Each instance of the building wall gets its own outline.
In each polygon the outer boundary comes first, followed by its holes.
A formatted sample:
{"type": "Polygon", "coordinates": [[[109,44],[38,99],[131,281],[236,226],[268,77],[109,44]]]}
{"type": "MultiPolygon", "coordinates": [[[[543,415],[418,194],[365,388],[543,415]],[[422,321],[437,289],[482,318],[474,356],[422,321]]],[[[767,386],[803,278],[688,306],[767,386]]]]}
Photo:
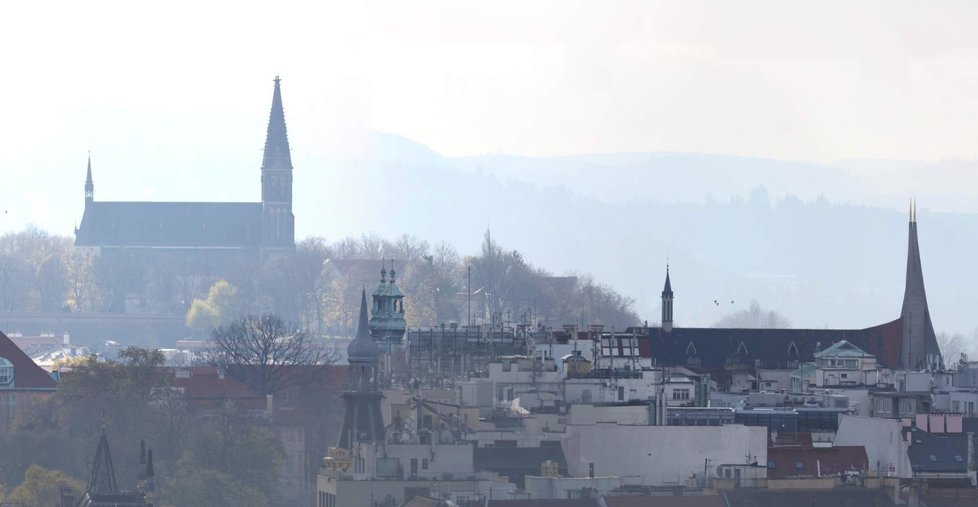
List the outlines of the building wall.
{"type": "MultiPolygon", "coordinates": [[[[406,444],[404,445],[388,445],[382,453],[378,449],[376,457],[385,457],[399,460],[401,469],[405,478],[412,478],[412,459],[414,461],[416,470],[413,477],[424,479],[435,479],[447,476],[462,477],[474,474],[473,459],[473,447],[469,445],[444,445],[406,444]]],[[[374,452],[372,446],[363,443],[363,452],[367,459],[367,473],[371,474],[376,471],[371,468],[375,461],[371,456],[374,452]]]]}
{"type": "Polygon", "coordinates": [[[651,424],[650,417],[650,407],[646,405],[613,405],[605,406],[585,404],[576,404],[569,407],[567,425],[591,425],[599,423],[617,423],[623,425],[646,425],[651,424]]]}
{"type": "Polygon", "coordinates": [[[526,476],[525,481],[525,490],[530,499],[567,499],[578,493],[585,488],[589,488],[600,495],[607,495],[610,491],[621,488],[623,480],[619,477],[542,477],[526,476]]]}
{"type": "Polygon", "coordinates": [[[596,424],[580,426],[568,426],[569,437],[564,441],[564,450],[570,475],[582,477],[590,473],[590,464],[594,463],[594,473],[601,476],[638,477],[642,484],[653,485],[681,482],[691,474],[703,475],[705,460],[710,460],[714,470],[716,465],[727,463],[744,463],[747,456],[760,463],[767,463],[767,429],[762,427],[749,427],[741,425],[729,425],[717,427],[661,426],[632,426],[612,424],[596,424]]]}
{"type": "Polygon", "coordinates": [[[341,480],[321,474],[318,478],[318,487],[316,507],[376,507],[388,499],[394,502],[389,505],[400,506],[405,500],[405,489],[410,488],[427,488],[433,492],[451,492],[461,495],[488,497],[489,491],[493,490],[493,498],[505,498],[512,485],[495,485],[493,481],[479,480],[450,481],[432,480],[341,480]],[[333,504],[322,505],[321,499],[332,494],[333,504]],[[503,491],[496,493],[497,487],[502,487],[503,491]]]}
{"type": "Polygon", "coordinates": [[[864,446],[866,451],[870,470],[884,477],[891,466],[898,475],[903,478],[911,478],[910,464],[907,455],[907,446],[902,437],[901,430],[901,424],[899,420],[874,418],[849,415],[841,415],[839,426],[834,442],[834,446],[864,446]]]}

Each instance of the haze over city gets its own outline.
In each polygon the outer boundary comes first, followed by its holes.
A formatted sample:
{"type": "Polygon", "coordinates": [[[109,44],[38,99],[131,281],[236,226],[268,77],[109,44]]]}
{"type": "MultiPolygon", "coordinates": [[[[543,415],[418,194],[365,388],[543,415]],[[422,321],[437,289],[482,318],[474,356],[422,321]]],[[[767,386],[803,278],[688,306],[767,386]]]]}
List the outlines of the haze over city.
{"type": "Polygon", "coordinates": [[[978,3],[967,1],[484,1],[240,2],[179,0],[155,5],[120,1],[17,3],[0,11],[5,120],[0,125],[0,504],[21,507],[569,507],[835,505],[939,506],[978,502],[978,290],[978,3]]]}

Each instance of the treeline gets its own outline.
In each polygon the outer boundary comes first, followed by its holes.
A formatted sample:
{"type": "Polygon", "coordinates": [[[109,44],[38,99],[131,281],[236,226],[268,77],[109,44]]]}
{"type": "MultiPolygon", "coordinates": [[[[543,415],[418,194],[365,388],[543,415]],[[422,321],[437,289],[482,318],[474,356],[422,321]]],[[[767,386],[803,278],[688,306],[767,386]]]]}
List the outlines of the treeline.
{"type": "MultiPolygon", "coordinates": [[[[61,484],[74,490],[76,497],[81,494],[89,474],[100,432],[105,428],[110,442],[117,482],[122,489],[134,490],[145,467],[140,465],[140,441],[153,450],[159,506],[265,506],[276,492],[285,452],[269,420],[229,401],[211,400],[214,406],[205,412],[195,411],[181,390],[172,386],[174,371],[162,368],[164,358],[158,351],[129,347],[114,361],[79,360],[63,372],[58,392],[48,397],[35,397],[18,408],[10,427],[0,427],[0,501],[42,506],[56,504],[61,484]]],[[[325,393],[309,399],[309,403],[334,405],[335,393],[325,393]]]]}
{"type": "Polygon", "coordinates": [[[407,297],[405,305],[409,326],[424,327],[453,322],[531,323],[553,326],[588,323],[622,328],[639,322],[631,299],[585,275],[560,277],[532,264],[516,250],[504,249],[486,231],[481,251],[465,257],[447,243],[432,244],[406,235],[391,241],[372,234],[333,242],[316,237],[301,241],[294,255],[219,261],[200,257],[122,252],[109,256],[74,250],[70,239],[32,228],[0,237],[0,312],[96,312],[188,315],[188,323],[202,334],[243,314],[273,313],[320,334],[349,334],[355,325],[360,287],[371,291],[380,282],[381,259],[388,259],[387,269],[395,268],[397,282],[407,297]],[[218,288],[218,299],[209,298],[218,288]]]}

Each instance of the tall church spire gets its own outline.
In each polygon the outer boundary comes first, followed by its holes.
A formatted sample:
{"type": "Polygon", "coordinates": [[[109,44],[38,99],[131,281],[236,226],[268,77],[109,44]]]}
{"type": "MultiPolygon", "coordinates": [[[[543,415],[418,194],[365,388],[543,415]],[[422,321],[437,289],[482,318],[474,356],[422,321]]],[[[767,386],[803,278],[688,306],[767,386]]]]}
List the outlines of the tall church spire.
{"type": "Polygon", "coordinates": [[[276,76],[274,80],[274,86],[273,97],[268,126],[262,168],[264,170],[292,170],[290,151],[287,135],[280,83],[280,77],[276,76]]]}
{"type": "Polygon", "coordinates": [[[662,327],[664,331],[671,332],[673,325],[673,290],[672,292],[668,262],[667,264],[667,273],[663,290],[661,295],[662,299],[661,303],[662,317],[662,327]]]}
{"type": "Polygon", "coordinates": [[[92,173],[91,162],[91,156],[89,150],[87,166],[87,171],[85,187],[85,200],[86,206],[94,200],[94,189],[92,173]]]}
{"type": "Polygon", "coordinates": [[[280,83],[280,79],[277,75],[274,81],[273,99],[269,118],[261,172],[262,201],[263,211],[263,243],[265,247],[294,248],[294,216],[292,210],[292,192],[293,182],[291,157],[286,128],[280,83]]]}
{"type": "Polygon", "coordinates": [[[903,327],[902,332],[901,363],[904,368],[913,369],[922,369],[940,360],[940,353],[928,308],[922,270],[917,231],[917,211],[915,200],[911,205],[905,291],[901,317],[903,327]]]}

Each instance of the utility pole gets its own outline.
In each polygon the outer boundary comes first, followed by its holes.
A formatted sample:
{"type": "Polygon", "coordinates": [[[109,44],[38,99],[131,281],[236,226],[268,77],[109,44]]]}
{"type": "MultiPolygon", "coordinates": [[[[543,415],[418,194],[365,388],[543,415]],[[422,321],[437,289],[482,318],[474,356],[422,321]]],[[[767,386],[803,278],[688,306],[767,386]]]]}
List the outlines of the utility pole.
{"type": "Polygon", "coordinates": [[[467,319],[467,326],[472,326],[471,313],[471,264],[467,268],[467,304],[468,308],[467,319]]]}

